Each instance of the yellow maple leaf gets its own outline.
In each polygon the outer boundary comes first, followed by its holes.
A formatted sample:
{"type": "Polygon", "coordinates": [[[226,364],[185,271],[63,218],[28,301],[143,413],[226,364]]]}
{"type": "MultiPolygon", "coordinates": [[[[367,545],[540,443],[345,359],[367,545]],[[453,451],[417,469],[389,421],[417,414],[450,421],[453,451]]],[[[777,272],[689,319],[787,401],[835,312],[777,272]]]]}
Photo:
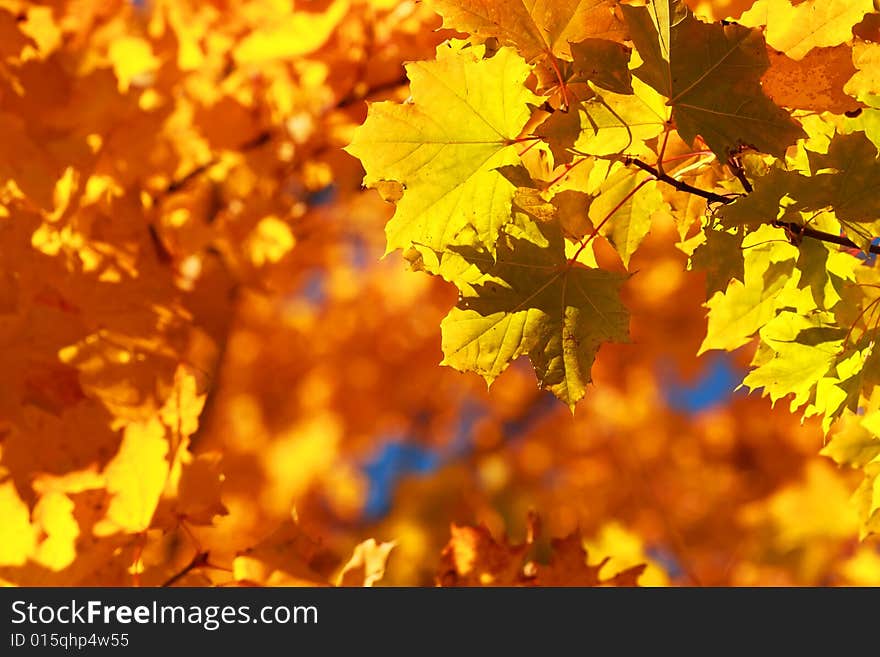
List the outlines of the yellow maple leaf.
{"type": "Polygon", "coordinates": [[[29,509],[19,496],[12,481],[7,481],[0,485],[0,533],[0,565],[20,566],[26,562],[35,546],[36,539],[34,530],[31,526],[29,509]]]}
{"type": "Polygon", "coordinates": [[[166,482],[170,466],[167,460],[168,444],[162,423],[156,417],[145,422],[131,424],[127,427],[118,453],[104,470],[107,489],[113,496],[104,519],[95,525],[95,535],[104,536],[120,531],[133,533],[144,531],[149,525],[166,482]]]}
{"type": "Polygon", "coordinates": [[[337,586],[356,586],[371,587],[384,576],[387,561],[391,552],[396,545],[395,541],[378,543],[375,539],[370,538],[357,545],[352,556],[343,568],[337,579],[337,586]]]}
{"type": "Polygon", "coordinates": [[[765,37],[768,44],[795,60],[801,60],[812,48],[834,46],[852,39],[852,26],[860,21],[865,14],[873,10],[873,0],[807,0],[794,5],[788,0],[757,0],[751,9],[742,14],[738,22],[749,27],[765,26],[765,37]]]}

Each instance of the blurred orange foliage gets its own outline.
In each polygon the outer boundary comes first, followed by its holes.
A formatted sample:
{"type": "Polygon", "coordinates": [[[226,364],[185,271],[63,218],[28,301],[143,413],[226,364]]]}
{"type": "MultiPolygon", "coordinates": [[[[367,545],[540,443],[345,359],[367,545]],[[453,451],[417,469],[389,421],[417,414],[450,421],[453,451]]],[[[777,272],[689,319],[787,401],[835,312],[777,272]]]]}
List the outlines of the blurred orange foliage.
{"type": "Polygon", "coordinates": [[[441,367],[439,321],[457,299],[454,287],[408,269],[398,253],[382,258],[390,205],[361,187],[362,169],[343,149],[366,114],[365,101],[408,97],[402,62],[428,58],[449,34],[428,5],[408,0],[191,1],[0,0],[0,552],[0,581],[14,585],[434,585],[491,584],[796,585],[880,583],[880,557],[873,541],[858,542],[858,521],[847,500],[858,481],[820,455],[822,431],[757,397],[733,394],[728,401],[691,413],[669,406],[669,380],[698,380],[709,359],[694,357],[705,331],[703,274],[687,271],[677,225],[660,220],[636,256],[625,291],[632,318],[633,343],[603,347],[593,372],[594,384],[574,414],[536,387],[531,369],[513,366],[488,391],[480,378],[441,367]]]}

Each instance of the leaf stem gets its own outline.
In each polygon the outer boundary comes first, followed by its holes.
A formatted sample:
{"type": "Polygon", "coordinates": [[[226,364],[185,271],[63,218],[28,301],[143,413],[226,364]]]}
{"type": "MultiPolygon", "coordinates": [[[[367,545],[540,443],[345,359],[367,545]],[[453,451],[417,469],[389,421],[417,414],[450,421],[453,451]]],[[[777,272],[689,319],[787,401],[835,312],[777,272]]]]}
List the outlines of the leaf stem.
{"type": "Polygon", "coordinates": [[[587,161],[587,157],[584,157],[572,163],[568,163],[564,164],[565,170],[555,178],[546,184],[546,190],[550,188],[568,175],[570,171],[583,162],[587,161]]]}
{"type": "Polygon", "coordinates": [[[555,56],[550,52],[548,52],[549,56],[548,58],[551,66],[556,76],[559,83],[559,86],[562,97],[562,108],[566,111],[569,105],[568,92],[566,84],[559,66],[559,64],[555,56]]]}
{"type": "Polygon", "coordinates": [[[573,256],[569,259],[567,267],[570,268],[585,248],[598,234],[601,229],[619,209],[635,195],[650,179],[646,179],[642,181],[612,208],[602,220],[598,223],[590,234],[581,244],[573,256]]]}
{"type": "Polygon", "coordinates": [[[849,340],[856,326],[868,312],[880,302],[880,297],[877,297],[866,306],[864,306],[850,327],[846,334],[842,344],[841,353],[845,351],[849,343],[849,340]]]}
{"type": "Polygon", "coordinates": [[[670,131],[670,125],[667,120],[666,124],[661,148],[658,156],[657,167],[658,171],[661,175],[665,174],[663,166],[664,162],[665,152],[667,147],[670,131]]]}

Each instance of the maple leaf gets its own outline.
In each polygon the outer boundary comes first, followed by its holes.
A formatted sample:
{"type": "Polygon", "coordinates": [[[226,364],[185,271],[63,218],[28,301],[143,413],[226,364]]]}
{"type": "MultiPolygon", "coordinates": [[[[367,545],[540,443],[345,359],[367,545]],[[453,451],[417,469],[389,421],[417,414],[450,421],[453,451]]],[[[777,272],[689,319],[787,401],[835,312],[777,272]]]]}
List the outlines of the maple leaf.
{"type": "Polygon", "coordinates": [[[707,291],[710,296],[716,292],[725,290],[732,279],[744,280],[744,260],[741,248],[742,236],[719,230],[705,230],[706,240],[694,252],[691,258],[692,268],[706,271],[706,281],[707,291]]]}
{"type": "Polygon", "coordinates": [[[649,554],[670,567],[672,581],[726,585],[876,583],[880,569],[869,544],[853,549],[852,540],[880,530],[880,386],[877,158],[880,137],[879,18],[865,0],[687,0],[695,13],[723,23],[700,23],[676,1],[548,0],[437,0],[445,24],[469,33],[435,50],[448,33],[428,2],[321,0],[309,3],[147,3],[133,11],[122,0],[0,4],[0,342],[0,585],[317,585],[428,584],[444,542],[440,582],[483,585],[631,585],[649,554]],[[744,384],[819,419],[808,424],[752,394],[693,415],[670,408],[666,363],[687,376],[702,368],[691,352],[705,332],[704,349],[757,344],[744,384]],[[460,293],[452,341],[497,316],[502,322],[448,359],[493,376],[506,367],[504,385],[487,393],[478,380],[437,366],[437,325],[453,301],[460,293]],[[532,520],[523,546],[459,522],[462,517],[483,517],[493,526],[530,504],[547,510],[562,539],[542,539],[532,520]],[[529,369],[506,366],[517,353],[531,357],[541,382],[571,403],[592,375],[603,382],[575,420],[536,389],[529,369]],[[591,367],[599,342],[626,337],[627,314],[619,300],[624,274],[638,248],[638,271],[624,287],[639,348],[610,349],[591,367]],[[383,199],[399,205],[387,238],[423,276],[379,257],[389,209],[383,199]],[[387,475],[411,470],[383,518],[375,518],[387,475]],[[684,275],[682,252],[708,274],[708,330],[697,277],[684,275]],[[360,192],[365,172],[339,148],[353,139],[377,194],[360,192]],[[378,522],[387,544],[360,535],[365,520],[378,522]],[[278,525],[294,503],[310,521],[308,534],[293,517],[278,525]],[[571,531],[578,522],[600,529],[598,543],[571,531]],[[832,437],[825,451],[842,469],[817,460],[823,431],[832,437]],[[405,62],[411,62],[412,98],[405,97],[405,62]],[[455,447],[465,433],[476,449],[455,447]]]}
{"type": "Polygon", "coordinates": [[[326,578],[337,562],[336,557],[318,541],[305,532],[298,523],[295,512],[270,534],[254,545],[240,552],[233,560],[233,576],[236,581],[254,583],[266,586],[307,586],[326,585],[326,578]]]}
{"type": "Polygon", "coordinates": [[[855,281],[855,269],[858,261],[848,253],[832,250],[824,243],[818,240],[809,240],[807,244],[801,244],[797,267],[800,273],[799,288],[809,288],[817,309],[832,310],[842,299],[846,287],[855,281]]]}
{"type": "Polygon", "coordinates": [[[862,416],[846,411],[842,422],[843,426],[837,430],[823,449],[821,453],[831,458],[839,465],[863,470],[863,480],[852,497],[860,518],[860,531],[862,538],[880,532],[880,457],[880,414],[872,397],[869,411],[862,416]]]}
{"type": "Polygon", "coordinates": [[[580,42],[571,44],[571,53],[573,61],[571,68],[576,73],[567,80],[567,84],[572,84],[589,81],[606,90],[621,94],[633,93],[631,72],[628,67],[631,53],[628,47],[616,42],[603,39],[588,38],[580,42]]]}
{"type": "Polygon", "coordinates": [[[604,586],[633,587],[638,585],[638,579],[643,573],[646,566],[642,564],[627,569],[608,579],[602,579],[600,573],[608,560],[607,558],[595,565],[589,565],[587,551],[583,546],[583,538],[578,530],[561,539],[551,539],[552,555],[549,564],[537,564],[535,578],[532,583],[537,586],[568,586],[589,587],[604,586]]]}
{"type": "Polygon", "coordinates": [[[872,43],[856,43],[850,53],[853,66],[857,70],[845,84],[843,91],[848,94],[866,102],[870,102],[871,97],[880,93],[880,74],[878,74],[878,65],[880,65],[880,44],[872,43]]]}
{"type": "Polygon", "coordinates": [[[662,97],[645,84],[635,81],[634,94],[624,95],[605,91],[596,93],[596,98],[582,104],[577,108],[580,119],[580,132],[573,146],[576,151],[589,155],[604,156],[623,154],[639,155],[646,152],[645,142],[661,134],[664,130],[668,116],[662,97]]]}
{"type": "Polygon", "coordinates": [[[751,389],[762,388],[774,403],[779,399],[788,395],[793,395],[790,406],[792,412],[812,400],[818,381],[829,373],[841,354],[845,332],[831,324],[827,315],[822,313],[804,316],[784,310],[760,329],[761,345],[752,362],[753,368],[742,382],[751,389]]]}
{"type": "Polygon", "coordinates": [[[768,49],[770,65],[761,78],[762,89],[775,104],[792,108],[819,111],[827,111],[840,114],[857,110],[862,105],[853,98],[850,90],[856,70],[853,64],[853,51],[844,45],[834,47],[813,49],[801,60],[794,60],[784,54],[768,49]]]}
{"type": "Polygon", "coordinates": [[[0,516],[4,519],[0,529],[0,566],[17,566],[25,564],[36,543],[36,536],[31,526],[29,509],[21,499],[12,481],[5,481],[0,486],[0,516]]]}
{"type": "Polygon", "coordinates": [[[645,172],[629,167],[620,167],[605,180],[589,207],[588,215],[593,225],[598,225],[607,218],[602,231],[619,253],[625,267],[629,267],[631,257],[647,235],[651,225],[652,215],[668,207],[665,203],[656,183],[645,172]]]}
{"type": "Polygon", "coordinates": [[[772,102],[761,89],[760,76],[769,67],[764,42],[759,32],[737,25],[705,24],[693,17],[678,0],[652,0],[648,8],[622,7],[634,42],[644,62],[633,73],[669,99],[666,103],[672,107],[672,119],[682,137],[690,144],[699,135],[722,161],[744,145],[781,157],[787,147],[805,134],[787,113],[772,102]]]}
{"type": "Polygon", "coordinates": [[[374,539],[370,538],[356,546],[353,554],[340,573],[337,580],[337,586],[354,586],[371,587],[384,576],[387,561],[391,552],[395,546],[395,541],[378,543],[374,539]]]}
{"type": "Polygon", "coordinates": [[[617,12],[618,3],[614,0],[432,0],[431,3],[444,18],[444,27],[467,32],[484,38],[496,36],[502,44],[516,47],[529,64],[541,57],[552,56],[572,60],[571,45],[589,38],[599,38],[619,41],[625,36],[625,27],[617,12]]]}
{"type": "Polygon", "coordinates": [[[862,468],[880,455],[880,438],[877,431],[880,427],[878,412],[874,411],[863,417],[854,414],[846,413],[842,421],[842,426],[836,430],[826,445],[822,448],[821,453],[831,458],[839,465],[846,465],[856,468],[862,468]]]}
{"type": "Polygon", "coordinates": [[[769,45],[796,60],[800,60],[812,49],[818,47],[835,46],[852,39],[852,26],[859,22],[865,14],[874,10],[873,0],[804,0],[793,5],[789,0],[759,0],[737,20],[740,24],[751,27],[765,26],[765,36],[769,45]]]}
{"type": "Polygon", "coordinates": [[[797,171],[773,169],[766,175],[756,180],[754,191],[721,209],[719,213],[725,224],[729,226],[772,222],[777,220],[803,223],[801,212],[814,212],[826,209],[831,209],[839,222],[853,230],[853,237],[866,247],[873,238],[874,224],[880,217],[880,203],[877,192],[880,188],[880,163],[876,148],[862,132],[848,135],[836,134],[830,143],[827,154],[808,151],[809,164],[814,173],[811,177],[797,171]]]}
{"type": "Polygon", "coordinates": [[[519,161],[513,144],[529,116],[528,104],[538,99],[522,85],[529,71],[522,59],[511,49],[500,49],[491,59],[480,60],[478,49],[440,46],[437,61],[407,64],[413,102],[400,105],[388,102],[370,104],[367,118],[346,150],[363,161],[366,186],[390,179],[401,183],[406,190],[386,228],[388,252],[418,243],[440,250],[451,244],[476,242],[491,249],[501,227],[509,221],[514,187],[494,169],[519,161]],[[461,234],[469,227],[477,236],[461,234]]]}
{"type": "Polygon", "coordinates": [[[137,532],[145,530],[149,526],[166,481],[170,465],[166,457],[169,446],[165,434],[165,429],[157,419],[144,423],[133,423],[127,427],[118,453],[105,469],[104,474],[108,491],[113,495],[105,520],[96,526],[97,535],[106,535],[116,531],[137,532]]]}
{"type": "Polygon", "coordinates": [[[462,299],[441,323],[444,363],[459,370],[477,372],[490,382],[496,378],[520,355],[529,355],[542,386],[550,390],[572,408],[584,396],[593,361],[602,342],[627,341],[629,316],[620,299],[620,288],[626,277],[620,274],[585,267],[566,259],[564,241],[558,228],[548,225],[542,230],[548,245],[543,247],[526,240],[508,238],[499,246],[496,257],[473,249],[457,250],[463,260],[479,269],[481,277],[461,286],[462,299]]]}
{"type": "Polygon", "coordinates": [[[796,305],[786,293],[790,290],[791,277],[797,255],[797,249],[780,237],[782,230],[763,225],[759,230],[749,234],[743,241],[744,259],[744,281],[732,279],[724,292],[717,292],[707,301],[706,306],[709,310],[709,318],[706,336],[699,350],[700,354],[712,349],[734,350],[747,343],[749,338],[776,316],[776,311],[787,303],[796,305]]]}
{"type": "Polygon", "coordinates": [[[525,543],[513,546],[505,536],[499,543],[485,526],[452,526],[450,539],[441,555],[441,564],[435,580],[439,586],[574,586],[585,587],[608,586],[637,586],[639,576],[646,570],[643,563],[620,572],[609,578],[601,578],[600,573],[608,558],[595,565],[589,565],[580,530],[563,537],[550,540],[551,555],[547,564],[526,559],[540,537],[540,522],[536,515],[530,513],[525,543]]]}
{"type": "Polygon", "coordinates": [[[485,526],[472,527],[453,524],[450,529],[451,537],[441,554],[441,563],[436,579],[439,586],[509,586],[522,583],[524,577],[523,572],[524,558],[529,548],[527,544],[516,546],[509,545],[506,537],[500,545],[485,526]]]}

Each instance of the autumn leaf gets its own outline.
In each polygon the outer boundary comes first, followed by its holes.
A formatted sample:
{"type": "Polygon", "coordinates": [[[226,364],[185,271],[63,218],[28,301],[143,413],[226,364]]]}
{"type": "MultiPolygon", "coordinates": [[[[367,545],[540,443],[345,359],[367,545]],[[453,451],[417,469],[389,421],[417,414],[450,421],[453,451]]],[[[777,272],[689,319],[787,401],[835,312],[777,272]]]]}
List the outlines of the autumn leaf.
{"type": "Polygon", "coordinates": [[[744,262],[743,253],[740,248],[742,243],[742,236],[718,230],[710,230],[705,232],[706,238],[704,243],[697,247],[691,258],[692,267],[706,272],[707,293],[711,295],[718,291],[725,290],[732,279],[744,280],[744,262]]]}
{"type": "Polygon", "coordinates": [[[643,171],[624,167],[617,170],[606,179],[600,188],[598,194],[589,207],[588,215],[593,225],[599,225],[607,216],[608,220],[603,229],[606,236],[619,253],[625,267],[629,267],[631,258],[650,230],[652,215],[667,207],[656,184],[643,171]]]}
{"type": "Polygon", "coordinates": [[[727,225],[770,223],[776,220],[801,222],[801,212],[832,209],[837,219],[854,230],[854,237],[864,243],[872,240],[873,226],[880,216],[880,207],[873,192],[877,187],[877,173],[880,169],[876,148],[862,132],[849,135],[835,135],[826,153],[808,152],[808,159],[814,175],[808,176],[800,172],[775,169],[756,181],[755,191],[724,208],[720,213],[727,225]]]}
{"type": "Polygon", "coordinates": [[[797,250],[783,239],[779,239],[780,230],[766,226],[748,235],[742,244],[745,255],[744,267],[744,280],[732,279],[725,290],[716,292],[706,303],[709,313],[709,320],[705,339],[700,347],[700,353],[713,349],[733,350],[743,345],[775,316],[777,309],[785,306],[786,302],[793,303],[786,295],[791,289],[791,277],[794,267],[797,250]]]}
{"type": "Polygon", "coordinates": [[[644,565],[635,566],[604,580],[600,576],[600,572],[605,564],[604,560],[596,565],[588,564],[588,555],[583,546],[583,539],[578,531],[564,538],[551,540],[552,556],[548,565],[537,565],[534,584],[541,586],[571,586],[588,587],[603,586],[634,587],[645,569],[644,565]]]}
{"type": "Polygon", "coordinates": [[[25,564],[35,544],[35,536],[30,523],[30,515],[27,507],[21,499],[11,481],[6,481],[0,487],[0,511],[4,520],[0,534],[2,538],[0,553],[0,565],[9,566],[15,566],[25,564]]]}
{"type": "Polygon", "coordinates": [[[530,516],[525,543],[513,546],[506,537],[497,542],[485,526],[452,526],[450,539],[441,555],[441,566],[436,578],[438,586],[577,586],[584,587],[607,586],[635,586],[646,566],[641,564],[625,570],[609,578],[600,578],[600,571],[607,560],[590,566],[580,531],[576,531],[563,538],[555,538],[550,541],[550,560],[546,563],[539,563],[527,558],[540,538],[540,523],[536,516],[530,516]]]}
{"type": "Polygon", "coordinates": [[[631,74],[628,66],[631,54],[629,48],[617,42],[604,39],[588,38],[582,41],[570,44],[573,63],[571,68],[575,71],[575,75],[568,80],[568,84],[586,81],[591,81],[601,88],[617,93],[624,94],[633,92],[631,74]]]}
{"type": "Polygon", "coordinates": [[[337,580],[337,586],[358,586],[371,587],[384,576],[387,561],[391,552],[395,546],[395,542],[388,542],[378,543],[371,538],[356,546],[352,556],[342,569],[337,580]]]}
{"type": "Polygon", "coordinates": [[[753,361],[754,369],[745,377],[743,384],[752,389],[762,388],[774,403],[784,396],[792,395],[791,410],[795,410],[810,401],[820,379],[828,374],[836,362],[842,350],[844,335],[843,330],[834,328],[821,313],[806,317],[784,310],[760,329],[762,344],[753,361]]]}
{"type": "Polygon", "coordinates": [[[660,135],[665,130],[668,113],[663,103],[663,99],[650,88],[637,80],[634,84],[634,94],[617,94],[609,92],[597,92],[595,98],[582,104],[577,108],[580,119],[580,134],[574,142],[573,148],[580,153],[599,156],[608,156],[622,153],[640,155],[645,152],[645,142],[660,135]]]}
{"type": "Polygon", "coordinates": [[[542,386],[550,390],[572,408],[585,394],[593,361],[602,343],[628,340],[628,314],[620,299],[620,288],[625,278],[619,274],[597,269],[589,269],[566,259],[561,233],[548,231],[546,248],[523,240],[509,239],[498,250],[496,258],[474,250],[459,250],[462,259],[478,268],[482,275],[479,282],[468,285],[460,302],[442,321],[444,363],[460,370],[477,372],[490,382],[496,378],[520,355],[529,355],[542,386]]]}
{"type": "Polygon", "coordinates": [[[398,181],[406,190],[386,228],[388,251],[419,244],[441,249],[451,244],[476,242],[491,249],[501,227],[509,220],[514,187],[494,169],[518,162],[514,142],[529,116],[528,103],[538,101],[522,84],[529,70],[514,51],[505,48],[489,59],[479,59],[479,49],[441,45],[437,61],[409,64],[407,70],[411,81],[413,102],[401,105],[389,102],[372,104],[366,121],[346,150],[361,159],[367,172],[364,181],[368,186],[387,179],[398,181]],[[477,234],[471,239],[466,228],[477,234]]]}
{"type": "Polygon", "coordinates": [[[867,0],[551,0],[320,0],[292,3],[205,3],[54,0],[50,3],[4,2],[0,14],[0,582],[4,586],[627,586],[636,585],[781,586],[877,585],[880,561],[873,546],[880,528],[880,278],[878,4],[867,0]]]}
{"type": "Polygon", "coordinates": [[[615,0],[564,0],[560,2],[515,0],[432,0],[432,4],[444,18],[444,26],[483,37],[496,37],[505,45],[514,46],[530,64],[540,57],[552,56],[572,60],[571,44],[594,38],[621,40],[625,33],[625,27],[618,13],[615,0]]]}
{"type": "Polygon", "coordinates": [[[768,50],[770,65],[761,78],[762,89],[775,104],[792,108],[819,111],[828,111],[839,114],[856,111],[861,105],[849,93],[856,70],[853,64],[853,52],[846,46],[811,49],[801,60],[794,60],[782,53],[768,50]]]}
{"type": "Polygon", "coordinates": [[[510,586],[523,582],[523,559],[528,549],[528,545],[516,546],[509,545],[506,540],[498,544],[486,527],[451,526],[451,538],[441,555],[441,566],[436,578],[439,586],[510,586]]]}
{"type": "Polygon", "coordinates": [[[668,0],[653,0],[648,8],[623,7],[635,46],[645,62],[633,73],[667,98],[672,110],[672,119],[682,137],[690,144],[699,135],[720,159],[726,160],[729,154],[744,146],[779,156],[804,133],[785,111],[773,104],[761,89],[760,76],[769,67],[763,40],[759,32],[736,25],[704,24],[690,15],[681,3],[668,0]]]}
{"type": "Polygon", "coordinates": [[[835,46],[851,39],[853,25],[859,22],[865,14],[874,10],[873,0],[807,0],[793,4],[790,0],[758,0],[737,20],[743,25],[751,27],[766,26],[764,31],[768,45],[796,60],[802,60],[812,48],[835,46]]]}
{"type": "Polygon", "coordinates": [[[254,545],[239,553],[235,558],[233,564],[233,576],[235,580],[249,582],[265,586],[308,586],[325,585],[327,573],[336,565],[334,556],[299,526],[294,516],[284,521],[272,532],[254,545]]]}
{"type": "Polygon", "coordinates": [[[105,469],[104,473],[107,483],[107,489],[113,496],[104,521],[95,526],[99,534],[107,534],[117,531],[139,532],[145,530],[149,525],[157,505],[169,471],[169,463],[166,457],[169,447],[164,428],[157,419],[141,424],[133,424],[127,427],[118,453],[105,469]]]}

